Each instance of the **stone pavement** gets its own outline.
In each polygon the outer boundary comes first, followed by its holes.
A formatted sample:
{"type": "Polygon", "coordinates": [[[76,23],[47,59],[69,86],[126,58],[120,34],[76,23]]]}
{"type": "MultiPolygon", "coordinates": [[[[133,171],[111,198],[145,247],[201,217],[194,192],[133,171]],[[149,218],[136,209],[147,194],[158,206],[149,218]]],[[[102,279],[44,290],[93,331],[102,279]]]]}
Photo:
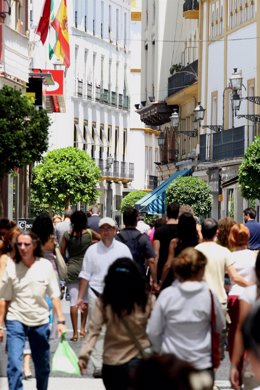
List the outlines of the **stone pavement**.
{"type": "MultiPolygon", "coordinates": [[[[84,377],[77,378],[67,377],[50,377],[49,383],[48,390],[56,390],[60,388],[63,390],[80,390],[84,389],[89,390],[106,390],[101,379],[88,378],[84,377]]],[[[224,380],[219,380],[214,383],[222,390],[230,390],[230,385],[229,381],[224,380]]],[[[36,388],[35,383],[35,379],[31,379],[23,382],[24,384],[24,390],[35,390],[36,388]]],[[[7,378],[0,378],[0,390],[7,390],[8,388],[7,378]]]]}
{"type": "MultiPolygon", "coordinates": [[[[60,378],[56,377],[50,377],[49,383],[48,390],[56,390],[60,388],[63,390],[84,390],[82,389],[91,390],[104,390],[105,388],[101,379],[87,378],[83,377],[79,378],[63,377],[60,378]]],[[[30,379],[32,380],[23,381],[24,386],[24,390],[36,390],[36,384],[35,379],[30,379]]],[[[0,378],[0,390],[8,390],[7,378],[0,378]]]]}

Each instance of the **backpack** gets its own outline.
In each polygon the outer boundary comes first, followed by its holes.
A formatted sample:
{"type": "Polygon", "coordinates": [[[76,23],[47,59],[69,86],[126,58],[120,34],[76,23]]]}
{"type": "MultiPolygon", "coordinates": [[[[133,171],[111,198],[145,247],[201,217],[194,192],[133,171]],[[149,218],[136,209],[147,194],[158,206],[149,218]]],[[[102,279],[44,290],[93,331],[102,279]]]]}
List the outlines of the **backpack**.
{"type": "Polygon", "coordinates": [[[124,231],[124,230],[117,234],[117,239],[126,245],[127,245],[132,255],[134,260],[139,266],[143,274],[144,273],[145,275],[145,259],[144,255],[142,251],[140,240],[143,235],[143,234],[139,232],[136,235],[136,231],[132,231],[130,230],[124,231]]]}

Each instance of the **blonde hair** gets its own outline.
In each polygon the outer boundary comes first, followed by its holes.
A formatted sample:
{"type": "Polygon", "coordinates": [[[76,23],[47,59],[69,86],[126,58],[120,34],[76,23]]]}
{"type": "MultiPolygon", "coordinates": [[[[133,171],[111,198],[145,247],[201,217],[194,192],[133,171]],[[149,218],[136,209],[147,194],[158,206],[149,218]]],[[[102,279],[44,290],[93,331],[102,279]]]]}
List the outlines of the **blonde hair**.
{"type": "Polygon", "coordinates": [[[188,280],[198,275],[205,267],[207,263],[207,259],[205,255],[201,252],[194,248],[190,247],[182,250],[180,254],[174,259],[173,267],[175,274],[178,279],[183,281],[188,280]]]}
{"type": "Polygon", "coordinates": [[[241,246],[247,246],[250,236],[250,232],[248,228],[245,225],[236,223],[238,224],[233,225],[230,231],[228,238],[228,243],[230,248],[235,248],[241,246]]]}

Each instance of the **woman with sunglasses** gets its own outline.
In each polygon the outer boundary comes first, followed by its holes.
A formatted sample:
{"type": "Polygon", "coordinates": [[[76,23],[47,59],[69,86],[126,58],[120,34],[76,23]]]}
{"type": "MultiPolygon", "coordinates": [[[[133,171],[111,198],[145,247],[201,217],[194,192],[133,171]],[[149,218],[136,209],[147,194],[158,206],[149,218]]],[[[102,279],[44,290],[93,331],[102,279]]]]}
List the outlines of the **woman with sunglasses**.
{"type": "Polygon", "coordinates": [[[15,262],[8,262],[0,284],[0,295],[5,304],[1,305],[0,318],[0,341],[4,340],[4,320],[6,315],[6,332],[8,356],[8,362],[7,373],[9,386],[9,390],[22,390],[23,353],[26,337],[28,337],[35,369],[36,381],[38,390],[47,390],[50,370],[50,348],[48,339],[50,334],[49,321],[49,309],[45,299],[47,293],[51,299],[53,306],[58,318],[58,330],[59,336],[65,329],[65,322],[60,299],[60,291],[57,279],[51,263],[42,257],[41,244],[37,236],[32,232],[23,232],[17,236],[15,245],[16,251],[15,262]]]}

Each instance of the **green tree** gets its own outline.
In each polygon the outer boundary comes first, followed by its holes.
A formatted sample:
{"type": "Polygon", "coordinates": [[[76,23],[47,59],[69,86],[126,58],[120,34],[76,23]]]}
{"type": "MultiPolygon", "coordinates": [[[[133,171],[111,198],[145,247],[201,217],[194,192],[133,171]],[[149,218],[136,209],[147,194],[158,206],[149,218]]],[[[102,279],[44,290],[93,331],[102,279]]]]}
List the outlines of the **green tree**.
{"type": "Polygon", "coordinates": [[[37,210],[54,210],[59,211],[63,210],[69,206],[79,202],[83,202],[88,204],[94,202],[97,198],[99,194],[97,187],[97,183],[101,175],[100,169],[97,166],[94,161],[85,151],[72,147],[51,150],[47,155],[43,157],[42,162],[33,169],[33,174],[31,199],[32,209],[37,210]]]}
{"type": "Polygon", "coordinates": [[[146,195],[147,195],[147,192],[142,190],[135,190],[137,191],[132,191],[130,192],[122,199],[121,204],[121,209],[122,213],[127,207],[135,207],[136,202],[146,195]]]}
{"type": "MultiPolygon", "coordinates": [[[[0,176],[0,180],[7,174],[11,172],[15,168],[22,167],[40,160],[42,155],[48,149],[48,130],[50,122],[46,109],[37,110],[32,101],[25,96],[19,91],[5,85],[0,91],[0,176]]],[[[0,216],[2,211],[2,196],[0,193],[0,216]]]]}
{"type": "Polygon", "coordinates": [[[209,187],[205,182],[200,179],[196,177],[190,176],[178,178],[171,183],[167,190],[166,196],[167,204],[174,202],[178,203],[179,205],[186,204],[190,205],[193,208],[195,215],[203,217],[207,216],[211,210],[212,204],[212,196],[211,191],[209,187]]]}
{"type": "Polygon", "coordinates": [[[239,182],[242,194],[244,198],[251,200],[260,199],[260,136],[257,136],[255,139],[247,149],[239,169],[239,182]]]}

